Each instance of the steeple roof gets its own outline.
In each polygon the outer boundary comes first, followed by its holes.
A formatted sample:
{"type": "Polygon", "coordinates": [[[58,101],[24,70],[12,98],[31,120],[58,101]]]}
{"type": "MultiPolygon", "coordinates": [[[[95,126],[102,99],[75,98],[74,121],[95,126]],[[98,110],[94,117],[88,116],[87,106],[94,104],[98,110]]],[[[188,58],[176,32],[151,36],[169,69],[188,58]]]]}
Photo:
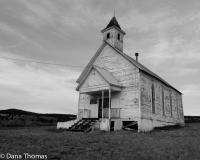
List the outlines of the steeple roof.
{"type": "Polygon", "coordinates": [[[105,29],[107,29],[113,26],[115,26],[119,28],[120,30],[121,28],[115,16],[113,16],[109,23],[106,27],[105,29]]]}
{"type": "Polygon", "coordinates": [[[102,30],[101,31],[102,33],[108,30],[112,27],[113,27],[117,29],[125,35],[125,33],[121,28],[115,16],[112,17],[112,18],[106,27],[107,28],[105,28],[102,30]]]}

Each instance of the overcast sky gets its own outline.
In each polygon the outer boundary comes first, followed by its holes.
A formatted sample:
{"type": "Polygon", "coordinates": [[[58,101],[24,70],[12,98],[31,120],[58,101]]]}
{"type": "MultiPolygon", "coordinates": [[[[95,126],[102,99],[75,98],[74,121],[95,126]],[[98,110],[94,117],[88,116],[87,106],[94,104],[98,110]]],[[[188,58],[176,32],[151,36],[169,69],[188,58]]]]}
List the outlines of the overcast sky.
{"type": "MultiPolygon", "coordinates": [[[[139,60],[141,63],[165,79],[172,85],[183,93],[183,99],[184,111],[186,115],[200,115],[200,108],[199,104],[200,98],[200,0],[197,0],[134,0],[57,0],[0,0],[0,57],[7,57],[17,59],[33,59],[37,61],[42,61],[77,66],[85,66],[101,44],[102,38],[100,30],[104,28],[112,17],[115,7],[117,20],[126,34],[124,38],[124,52],[132,57],[136,51],[140,53],[139,60]]],[[[20,62],[0,58],[0,109],[15,108],[38,112],[59,113],[77,113],[78,94],[75,90],[76,84],[75,82],[83,68],[77,68],[26,62],[20,62]]]]}

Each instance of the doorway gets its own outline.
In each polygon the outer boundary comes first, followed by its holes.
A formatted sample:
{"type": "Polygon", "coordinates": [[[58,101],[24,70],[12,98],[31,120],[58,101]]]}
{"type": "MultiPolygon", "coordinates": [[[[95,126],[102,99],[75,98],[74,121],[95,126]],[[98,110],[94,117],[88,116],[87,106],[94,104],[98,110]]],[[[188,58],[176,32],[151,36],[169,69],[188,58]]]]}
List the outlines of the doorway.
{"type": "Polygon", "coordinates": [[[110,131],[114,131],[114,126],[115,122],[113,121],[111,121],[110,126],[110,131]]]}

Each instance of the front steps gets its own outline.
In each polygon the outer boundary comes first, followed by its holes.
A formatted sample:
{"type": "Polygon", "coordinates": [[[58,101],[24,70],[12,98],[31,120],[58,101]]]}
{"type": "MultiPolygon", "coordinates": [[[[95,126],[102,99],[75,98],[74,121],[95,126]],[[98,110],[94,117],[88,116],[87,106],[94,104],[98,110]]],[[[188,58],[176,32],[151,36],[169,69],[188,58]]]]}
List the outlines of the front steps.
{"type": "Polygon", "coordinates": [[[68,131],[83,132],[88,132],[92,130],[92,126],[99,120],[96,118],[84,118],[79,120],[70,127],[66,130],[68,131]]]}

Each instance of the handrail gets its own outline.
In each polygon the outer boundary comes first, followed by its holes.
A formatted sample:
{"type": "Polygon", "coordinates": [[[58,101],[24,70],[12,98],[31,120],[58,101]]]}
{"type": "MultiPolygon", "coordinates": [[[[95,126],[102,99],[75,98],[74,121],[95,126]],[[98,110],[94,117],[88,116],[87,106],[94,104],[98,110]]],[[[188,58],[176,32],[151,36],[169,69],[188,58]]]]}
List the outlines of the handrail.
{"type": "MultiPolygon", "coordinates": [[[[111,108],[111,118],[120,118],[120,108],[111,108]]],[[[109,114],[108,108],[104,108],[103,110],[104,114],[103,113],[104,117],[104,118],[108,118],[108,114],[109,114]]]]}

